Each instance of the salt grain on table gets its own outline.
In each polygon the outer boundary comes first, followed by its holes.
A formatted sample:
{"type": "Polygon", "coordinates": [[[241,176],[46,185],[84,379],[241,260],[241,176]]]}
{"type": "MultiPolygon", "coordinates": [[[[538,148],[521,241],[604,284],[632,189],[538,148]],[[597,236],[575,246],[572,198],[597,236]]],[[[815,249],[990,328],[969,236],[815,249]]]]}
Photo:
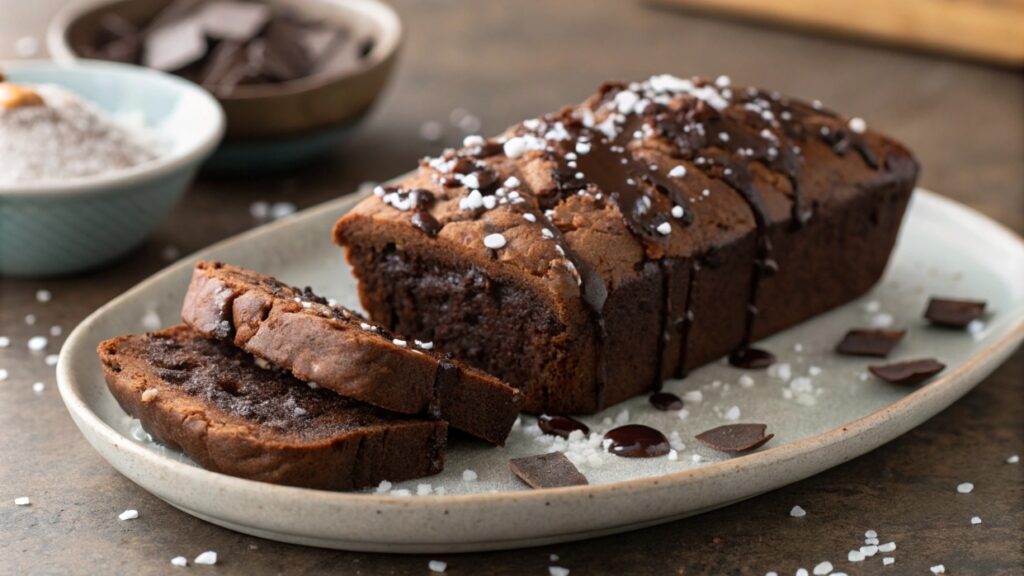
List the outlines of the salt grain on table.
{"type": "Polygon", "coordinates": [[[957,492],[961,494],[967,494],[973,491],[974,487],[972,483],[968,482],[964,482],[957,486],[957,492]]]}
{"type": "Polygon", "coordinates": [[[195,564],[209,565],[213,565],[217,563],[217,553],[214,551],[207,551],[198,555],[194,560],[195,564]]]}
{"type": "Polygon", "coordinates": [[[136,519],[139,517],[138,511],[133,509],[128,509],[121,513],[118,517],[119,521],[124,521],[136,519]]]}
{"type": "Polygon", "coordinates": [[[186,558],[182,556],[178,556],[171,559],[171,565],[178,567],[186,567],[188,563],[186,558]]]}
{"type": "Polygon", "coordinates": [[[442,561],[434,560],[428,561],[428,568],[431,572],[438,573],[444,573],[447,567],[447,563],[442,561]]]}
{"type": "Polygon", "coordinates": [[[19,497],[14,500],[15,505],[18,506],[27,506],[31,504],[29,497],[19,497]]]}

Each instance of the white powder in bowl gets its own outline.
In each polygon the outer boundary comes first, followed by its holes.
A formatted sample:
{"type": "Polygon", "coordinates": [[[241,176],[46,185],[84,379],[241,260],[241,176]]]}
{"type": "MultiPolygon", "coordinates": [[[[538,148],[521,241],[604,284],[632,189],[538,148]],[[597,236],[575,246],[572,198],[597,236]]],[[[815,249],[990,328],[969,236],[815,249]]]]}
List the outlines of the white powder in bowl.
{"type": "Polygon", "coordinates": [[[96,175],[130,167],[155,159],[159,149],[156,138],[143,127],[129,125],[112,118],[71,92],[55,85],[35,85],[30,88],[39,94],[45,104],[6,108],[0,107],[0,185],[60,180],[96,175]]]}

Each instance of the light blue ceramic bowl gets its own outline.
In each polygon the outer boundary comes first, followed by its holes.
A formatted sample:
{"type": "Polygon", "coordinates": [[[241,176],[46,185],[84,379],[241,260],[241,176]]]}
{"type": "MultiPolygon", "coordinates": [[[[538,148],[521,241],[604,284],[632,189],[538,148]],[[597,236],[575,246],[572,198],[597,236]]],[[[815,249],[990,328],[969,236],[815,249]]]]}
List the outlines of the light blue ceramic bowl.
{"type": "Polygon", "coordinates": [[[155,132],[163,150],[156,160],[127,169],[89,177],[54,181],[0,186],[0,275],[31,277],[69,274],[94,268],[122,256],[138,245],[169,213],[187,189],[201,163],[212,153],[223,136],[225,121],[221,107],[204,89],[177,77],[136,66],[90,61],[61,64],[44,61],[0,61],[0,68],[11,82],[31,84],[50,83],[69,89],[109,114],[142,113],[147,127],[155,132]]]}

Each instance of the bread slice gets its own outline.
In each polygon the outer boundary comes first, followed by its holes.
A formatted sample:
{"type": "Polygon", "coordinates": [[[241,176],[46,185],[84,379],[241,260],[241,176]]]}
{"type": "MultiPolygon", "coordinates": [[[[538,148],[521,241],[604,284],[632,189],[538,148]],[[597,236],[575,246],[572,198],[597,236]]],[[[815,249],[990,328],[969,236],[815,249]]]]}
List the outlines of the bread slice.
{"type": "Polygon", "coordinates": [[[301,290],[288,286],[271,277],[242,268],[214,262],[198,262],[181,312],[184,321],[203,336],[228,341],[301,379],[348,397],[401,414],[424,414],[446,420],[452,427],[496,444],[503,443],[519,412],[521,394],[514,388],[489,375],[434,352],[430,343],[399,339],[383,328],[340,306],[330,304],[307,289],[301,290]]]}
{"type": "Polygon", "coordinates": [[[258,481],[320,489],[346,490],[431,475],[442,471],[447,431],[446,422],[396,415],[305,384],[282,371],[262,369],[253,357],[225,342],[210,341],[186,326],[179,325],[156,333],[116,337],[100,344],[98,350],[109,389],[125,411],[142,422],[143,427],[159,441],[181,451],[203,467],[213,471],[258,481]]]}

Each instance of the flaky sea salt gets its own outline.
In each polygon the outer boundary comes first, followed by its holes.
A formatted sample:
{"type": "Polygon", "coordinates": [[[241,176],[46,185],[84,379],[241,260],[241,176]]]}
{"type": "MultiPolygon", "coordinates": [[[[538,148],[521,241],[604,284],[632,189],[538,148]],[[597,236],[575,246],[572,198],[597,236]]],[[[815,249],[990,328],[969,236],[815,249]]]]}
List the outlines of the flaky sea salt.
{"type": "Polygon", "coordinates": [[[974,487],[973,483],[965,482],[957,485],[957,492],[961,494],[967,494],[973,491],[974,487]]]}
{"type": "Polygon", "coordinates": [[[56,366],[59,360],[59,356],[55,354],[51,354],[44,357],[44,361],[47,366],[56,366]]]}
{"type": "Polygon", "coordinates": [[[0,368],[0,382],[7,380],[9,376],[9,372],[5,369],[0,368]]]}
{"type": "Polygon", "coordinates": [[[891,557],[885,557],[882,559],[883,565],[887,566],[892,564],[895,562],[895,558],[891,557]]]}
{"type": "Polygon", "coordinates": [[[887,553],[892,552],[896,550],[896,542],[889,542],[889,543],[878,545],[878,551],[880,552],[887,553]]]}
{"type": "Polygon", "coordinates": [[[740,408],[737,406],[733,406],[727,409],[723,415],[723,418],[727,420],[734,421],[739,419],[741,415],[740,408]]]}
{"type": "Polygon", "coordinates": [[[858,117],[854,117],[849,120],[848,125],[851,131],[857,134],[863,134],[866,130],[866,123],[863,119],[858,117]]]}
{"type": "Polygon", "coordinates": [[[569,576],[570,570],[567,568],[556,566],[549,566],[549,576],[569,576]]]}
{"type": "Polygon", "coordinates": [[[801,506],[797,505],[791,509],[790,514],[791,517],[798,518],[806,516],[806,511],[801,506]]]}
{"type": "Polygon", "coordinates": [[[684,165],[677,165],[669,171],[668,176],[675,178],[682,178],[686,176],[687,171],[684,165]]]}
{"type": "Polygon", "coordinates": [[[218,557],[216,551],[205,551],[197,556],[194,560],[194,563],[200,565],[216,565],[218,557]]]}
{"type": "Polygon", "coordinates": [[[10,338],[6,336],[0,336],[0,348],[8,348],[10,345],[10,338]]]}
{"type": "Polygon", "coordinates": [[[483,242],[486,247],[490,249],[498,249],[502,248],[506,245],[506,241],[505,237],[501,234],[497,233],[487,235],[484,239],[483,242]]]}
{"type": "Polygon", "coordinates": [[[442,561],[434,560],[430,560],[428,563],[428,568],[431,572],[438,573],[444,573],[447,567],[447,563],[442,561]]]}
{"type": "Polygon", "coordinates": [[[47,303],[51,301],[52,295],[50,291],[45,289],[40,289],[36,291],[35,297],[38,302],[43,303],[47,303]]]}
{"type": "Polygon", "coordinates": [[[0,184],[10,184],[72,179],[107,173],[141,164],[157,158],[157,148],[154,135],[142,128],[128,126],[114,120],[72,92],[54,85],[38,85],[30,87],[43,99],[44,105],[22,106],[0,111],[0,184]]]}
{"type": "Polygon", "coordinates": [[[18,506],[27,506],[31,504],[30,498],[28,497],[19,497],[14,500],[15,505],[18,506]]]}
{"type": "Polygon", "coordinates": [[[978,516],[973,516],[970,520],[971,525],[977,525],[982,523],[982,519],[978,516]]]}
{"type": "Polygon", "coordinates": [[[375,490],[376,493],[380,494],[384,493],[388,493],[392,488],[393,484],[386,480],[382,480],[375,490]]]}
{"type": "Polygon", "coordinates": [[[27,345],[28,349],[36,352],[44,350],[46,348],[48,341],[45,336],[33,336],[28,340],[27,345]]]}
{"type": "Polygon", "coordinates": [[[159,329],[162,323],[159,315],[155,310],[152,309],[145,312],[141,319],[141,324],[144,329],[148,331],[154,331],[159,329]]]}
{"type": "Polygon", "coordinates": [[[462,477],[464,482],[473,482],[477,480],[478,476],[476,472],[470,469],[463,470],[462,477]]]}
{"type": "Polygon", "coordinates": [[[934,574],[945,574],[946,570],[945,571],[945,566],[943,564],[939,564],[934,566],[930,567],[930,571],[934,574]]]}
{"type": "Polygon", "coordinates": [[[1007,458],[1006,463],[1009,464],[1015,464],[1019,463],[1020,459],[1019,455],[1014,454],[1007,458]]]}
{"type": "Polygon", "coordinates": [[[812,571],[815,576],[823,576],[829,574],[833,571],[833,566],[831,562],[827,561],[823,561],[815,566],[812,571]]]}
{"type": "Polygon", "coordinates": [[[35,394],[42,394],[45,388],[45,384],[42,382],[35,382],[32,387],[35,394]]]}
{"type": "Polygon", "coordinates": [[[179,556],[172,558],[170,562],[173,566],[180,567],[186,567],[188,564],[187,559],[183,556],[179,556]]]}
{"type": "Polygon", "coordinates": [[[134,509],[128,509],[121,513],[118,517],[119,521],[124,521],[136,519],[139,517],[138,511],[134,509]]]}

